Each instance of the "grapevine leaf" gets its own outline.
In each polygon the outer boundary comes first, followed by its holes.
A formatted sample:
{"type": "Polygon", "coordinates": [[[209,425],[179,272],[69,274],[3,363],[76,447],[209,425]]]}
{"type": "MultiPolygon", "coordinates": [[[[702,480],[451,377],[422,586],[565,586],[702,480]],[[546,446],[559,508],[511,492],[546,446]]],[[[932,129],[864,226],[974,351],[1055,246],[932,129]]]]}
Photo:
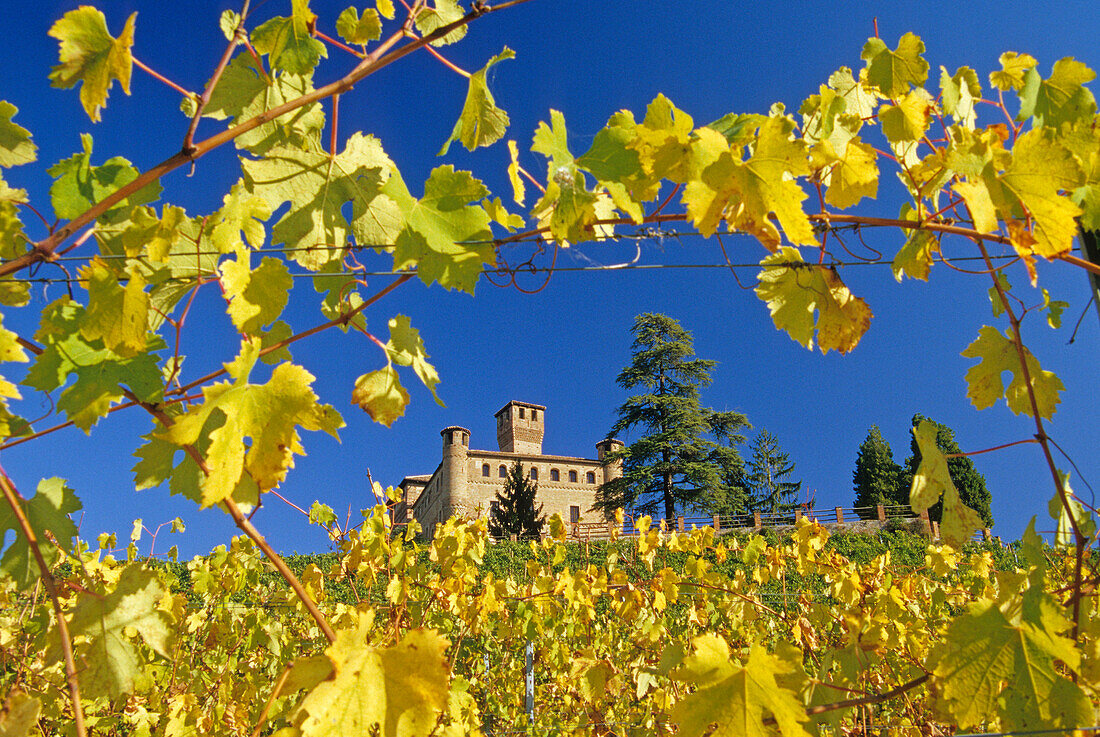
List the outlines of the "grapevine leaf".
{"type": "Polygon", "coordinates": [[[911,91],[899,100],[897,105],[883,105],[878,112],[883,134],[892,143],[898,143],[916,141],[921,139],[928,127],[933,104],[930,94],[921,87],[911,91]]]}
{"type": "Polygon", "coordinates": [[[223,199],[223,207],[210,217],[211,228],[210,239],[220,253],[229,253],[241,250],[245,247],[245,242],[253,248],[261,248],[266,238],[266,233],[263,223],[272,216],[272,208],[264,199],[249,192],[242,181],[238,181],[223,199]]]}
{"type": "MultiPolygon", "coordinates": [[[[769,217],[773,212],[789,241],[797,245],[812,245],[817,243],[811,224],[801,205],[807,195],[792,177],[808,175],[810,171],[805,142],[789,138],[791,124],[787,119],[769,117],[760,128],[752,157],[743,162],[736,159],[732,150],[724,151],[702,171],[700,178],[690,181],[684,191],[683,199],[696,227],[706,235],[713,234],[719,220],[724,218],[732,229],[743,230],[753,234],[770,250],[775,250],[780,244],[779,234],[769,217]]],[[[725,143],[721,135],[705,127],[696,133],[704,143],[717,136],[725,143]]]]}
{"type": "Polygon", "coordinates": [[[1059,194],[1060,190],[1072,190],[1083,181],[1083,172],[1077,158],[1047,131],[1035,129],[1019,137],[1014,147],[1011,162],[994,183],[987,180],[996,203],[998,199],[1010,204],[1000,205],[1004,217],[1012,217],[1011,204],[1018,203],[1027,209],[1034,221],[1031,233],[1035,241],[1034,248],[1014,241],[1014,245],[1022,255],[1037,254],[1049,259],[1070,251],[1077,231],[1075,218],[1083,212],[1067,197],[1059,194]]]}
{"type": "Polygon", "coordinates": [[[274,257],[264,257],[257,268],[251,270],[247,255],[242,254],[235,260],[226,260],[221,265],[221,281],[226,297],[230,300],[227,311],[238,331],[250,335],[257,335],[265,325],[272,323],[282,312],[287,303],[293,280],[284,262],[274,257]]]}
{"type": "Polygon", "coordinates": [[[253,30],[250,35],[253,46],[259,53],[268,55],[272,68],[283,70],[291,74],[310,74],[322,57],[327,57],[327,50],[324,44],[312,36],[312,25],[316,17],[309,9],[307,0],[292,0],[292,15],[288,17],[277,17],[270,19],[253,30]]]}
{"type": "Polygon", "coordinates": [[[851,70],[847,67],[841,67],[838,71],[833,73],[829,79],[829,87],[836,91],[838,95],[845,100],[845,112],[859,120],[872,118],[879,100],[877,92],[866,84],[866,69],[862,71],[858,80],[853,75],[851,70]]]}
{"type": "Polygon", "coordinates": [[[953,190],[962,197],[970,213],[974,225],[974,229],[980,233],[991,233],[998,229],[997,213],[988,188],[982,180],[973,181],[957,182],[953,185],[953,190]]]}
{"type": "Polygon", "coordinates": [[[896,99],[908,92],[910,84],[920,87],[927,81],[929,65],[921,55],[925,49],[923,41],[913,33],[906,33],[900,40],[896,50],[890,50],[884,41],[878,38],[869,38],[862,50],[861,58],[867,62],[867,81],[888,98],[896,99]]]}
{"type": "Polygon", "coordinates": [[[910,506],[918,514],[927,510],[943,498],[943,510],[941,526],[941,535],[945,542],[957,548],[970,539],[975,531],[983,526],[982,519],[975,511],[964,505],[950,475],[946,459],[936,442],[937,429],[935,423],[925,420],[912,430],[921,454],[921,461],[912,481],[910,491],[910,506]]]}
{"type": "MultiPolygon", "coordinates": [[[[1016,414],[1033,415],[1027,383],[1014,342],[993,327],[983,326],[979,331],[979,337],[960,354],[968,358],[978,358],[981,362],[967,370],[968,396],[977,409],[989,408],[1000,398],[1005,398],[1009,408],[1016,414]],[[1012,380],[1006,389],[1001,376],[1006,370],[1012,374],[1012,380]]],[[[1028,373],[1040,416],[1048,419],[1052,417],[1064,386],[1059,378],[1051,372],[1042,370],[1038,362],[1025,346],[1023,349],[1028,373]]]]}
{"type": "Polygon", "coordinates": [[[112,37],[107,29],[105,15],[92,6],[82,6],[68,12],[51,27],[47,34],[59,41],[59,64],[52,69],[49,78],[53,86],[68,89],[81,82],[80,99],[86,112],[94,123],[100,120],[100,110],[106,103],[109,89],[114,80],[118,80],[124,92],[129,96],[132,65],[131,47],[133,43],[135,12],[128,18],[118,38],[112,37]]]}
{"type": "Polygon", "coordinates": [[[393,422],[404,414],[411,397],[401,384],[396,370],[390,364],[383,368],[361,376],[357,378],[352,394],[352,403],[361,407],[374,420],[387,427],[392,426],[393,422]]]}
{"type": "Polygon", "coordinates": [[[509,151],[511,160],[507,170],[508,176],[513,189],[513,197],[515,202],[522,206],[525,199],[525,185],[519,173],[518,152],[518,147],[515,141],[509,140],[507,144],[509,151]]]}
{"type": "MultiPolygon", "coordinates": [[[[218,81],[204,110],[204,115],[218,120],[232,118],[235,124],[262,114],[290,100],[300,97],[313,90],[312,75],[283,73],[270,77],[256,63],[250,54],[244,53],[234,58],[218,81]]],[[[320,134],[325,124],[324,111],[318,102],[288,112],[236,137],[235,145],[256,155],[262,155],[278,146],[319,149],[320,134]]]]}
{"type": "Polygon", "coordinates": [[[375,0],[375,6],[379,14],[380,14],[387,19],[392,20],[395,16],[395,7],[392,0],[375,0]]]}
{"type": "Polygon", "coordinates": [[[862,143],[857,136],[849,141],[842,157],[838,157],[836,165],[829,172],[828,188],[825,195],[826,203],[842,209],[853,206],[865,197],[873,199],[877,196],[879,173],[877,165],[877,157],[872,146],[862,143]]]}
{"type": "Polygon", "coordinates": [[[975,102],[981,98],[981,88],[976,71],[969,67],[960,67],[954,75],[949,76],[946,68],[941,66],[941,100],[944,111],[951,115],[957,124],[969,129],[975,128],[976,116],[975,102]]]}
{"type": "Polygon", "coordinates": [[[403,315],[397,315],[389,321],[390,338],[386,345],[387,354],[394,363],[404,366],[412,366],[417,375],[432,394],[438,404],[445,406],[439,398],[435,388],[440,381],[439,372],[426,360],[428,356],[418,330],[411,327],[410,318],[403,315]]]}
{"type": "Polygon", "coordinates": [[[12,122],[12,118],[18,111],[17,107],[6,101],[0,101],[0,167],[9,167],[31,163],[37,159],[37,146],[32,142],[29,131],[12,122]]]}
{"type": "Polygon", "coordinates": [[[88,305],[81,324],[80,334],[89,343],[100,339],[107,349],[124,358],[135,356],[146,350],[147,319],[149,308],[149,297],[145,290],[145,280],[137,273],[131,274],[125,287],[119,284],[117,277],[106,265],[102,259],[96,258],[79,271],[81,282],[88,291],[88,305]]]}
{"type": "Polygon", "coordinates": [[[1037,598],[1030,590],[1017,614],[1009,615],[989,600],[971,604],[967,612],[949,625],[944,640],[931,655],[929,664],[942,696],[942,702],[962,730],[987,721],[992,714],[1001,714],[1008,729],[1072,728],[1092,718],[1092,708],[1081,689],[1059,673],[1055,663],[1059,661],[1071,670],[1079,667],[1080,655],[1072,640],[1059,634],[1070,625],[1051,602],[1041,600],[1030,605],[1026,598],[1037,598]]]}
{"type": "Polygon", "coordinates": [[[351,6],[342,11],[336,20],[336,31],[348,44],[361,45],[380,39],[382,27],[378,12],[374,9],[364,9],[361,18],[355,6],[351,6]]]}
{"type": "Polygon", "coordinates": [[[656,185],[663,177],[679,183],[689,181],[691,174],[691,142],[694,123],[692,117],[678,108],[665,96],[660,94],[647,106],[646,117],[634,129],[634,138],[629,145],[636,151],[644,171],[652,185],[639,192],[640,184],[635,184],[634,195],[641,200],[650,199],[656,195],[656,185]]]}
{"type": "Polygon", "coordinates": [[[559,111],[551,109],[551,125],[549,126],[541,120],[533,137],[531,151],[539,153],[551,160],[549,166],[551,171],[574,165],[574,158],[569,149],[567,139],[567,132],[563,114],[559,111]]]}
{"type": "Polygon", "coordinates": [[[396,169],[375,137],[356,133],[349,138],[345,150],[335,157],[321,153],[285,148],[273,149],[261,160],[243,160],[244,182],[249,191],[261,197],[272,211],[289,201],[290,208],[273,227],[272,241],[284,243],[294,260],[308,269],[318,270],[331,261],[337,261],[351,231],[360,243],[371,245],[392,243],[401,223],[401,213],[392,198],[382,193],[383,186],[396,175],[396,169]],[[343,211],[348,202],[352,203],[352,223],[347,222],[343,211]]]}
{"type": "Polygon", "coordinates": [[[1049,292],[1045,287],[1042,291],[1044,299],[1041,309],[1047,312],[1047,322],[1050,327],[1056,329],[1061,328],[1061,317],[1065,309],[1069,307],[1069,303],[1061,300],[1052,300],[1049,292]]]}
{"type": "Polygon", "coordinates": [[[312,388],[314,377],[299,366],[287,363],[276,366],[268,382],[262,385],[248,384],[248,377],[258,358],[259,340],[252,338],[242,343],[242,353],[226,367],[233,379],[232,383],[223,382],[204,388],[204,403],[192,408],[158,437],[181,446],[193,444],[203,436],[208,421],[216,412],[224,417],[224,423],[207,433],[210,443],[204,459],[210,473],[202,481],[202,507],[208,507],[230,497],[245,473],[263,492],[274,488],[284,480],[287,471],[293,464],[293,455],[303,453],[297,429],[322,430],[337,438],[337,430],[344,422],[331,406],[319,404],[312,388]]]}
{"type": "Polygon", "coordinates": [[[22,383],[47,393],[65,385],[72,376],[76,381],[61,393],[56,405],[76,426],[87,432],[124,394],[125,386],[141,401],[158,402],[163,398],[163,386],[156,356],[149,352],[164,348],[163,339],[148,333],[145,351],[131,357],[124,357],[104,347],[100,341],[88,341],[81,334],[85,310],[66,296],[43,308],[40,328],[35,337],[44,347],[43,353],[37,356],[22,383]]]}
{"type": "Polygon", "coordinates": [[[276,695],[284,695],[291,694],[304,689],[312,690],[321,682],[332,678],[334,671],[332,662],[326,655],[317,655],[299,658],[291,665],[286,678],[276,695]]]}
{"type": "Polygon", "coordinates": [[[790,672],[790,665],[754,644],[744,666],[731,661],[728,647],[724,639],[717,635],[704,635],[693,640],[694,651],[671,676],[694,686],[698,689],[675,704],[670,719],[679,725],[679,733],[691,737],[710,735],[714,737],[755,736],[762,737],[773,733],[771,728],[765,725],[765,719],[774,719],[784,737],[810,734],[805,725],[807,719],[802,705],[795,694],[777,684],[777,678],[790,672]]]}
{"type": "MultiPolygon", "coordinates": [[[[422,36],[426,36],[447,25],[461,19],[464,14],[464,10],[456,0],[434,0],[432,7],[424,7],[417,15],[415,21],[416,27],[422,36]]],[[[431,42],[431,46],[442,46],[455,43],[460,40],[466,35],[467,27],[463,24],[442,37],[431,42]]]]}
{"type": "Polygon", "coordinates": [[[637,125],[630,111],[620,111],[611,116],[606,126],[597,133],[589,150],[576,161],[577,166],[593,174],[601,186],[608,191],[616,207],[631,217],[635,223],[641,223],[645,215],[639,200],[654,199],[659,189],[660,181],[644,171],[639,153],[633,146],[637,137],[637,125]]]}
{"type": "MultiPolygon", "coordinates": [[[[34,496],[24,501],[20,501],[25,516],[38,541],[38,548],[47,566],[53,566],[61,556],[59,549],[69,551],[78,531],[69,514],[82,508],[80,501],[62,478],[49,478],[39,482],[34,496]],[[57,542],[57,547],[50,542],[51,538],[57,542]]],[[[21,590],[27,588],[39,579],[41,571],[27,539],[10,506],[5,502],[0,505],[0,540],[10,530],[15,532],[15,538],[0,560],[0,572],[10,577],[21,590]]]]}
{"type": "Polygon", "coordinates": [[[219,18],[219,27],[227,41],[232,41],[237,31],[241,26],[241,15],[232,9],[224,10],[219,18]]]}
{"type": "Polygon", "coordinates": [[[397,236],[394,251],[394,268],[398,270],[416,267],[418,276],[426,285],[435,282],[448,289],[457,288],[472,294],[483,265],[495,266],[495,251],[492,244],[486,241],[492,237],[489,216],[481,205],[469,204],[485,197],[489,193],[481,181],[464,171],[455,171],[451,164],[434,168],[424,186],[424,197],[418,200],[409,193],[399,175],[392,176],[385,190],[398,203],[405,218],[405,226],[397,236]]]}
{"type": "Polygon", "coordinates": [[[452,142],[459,141],[468,151],[473,151],[478,147],[486,147],[501,139],[506,131],[509,121],[507,113],[496,105],[493,96],[488,87],[487,76],[489,69],[501,61],[515,58],[515,53],[506,46],[501,53],[491,58],[483,68],[470,76],[468,90],[462,112],[448,140],[444,144],[438,155],[446,155],[452,142]]]}
{"type": "Polygon", "coordinates": [[[4,737],[29,737],[38,721],[41,710],[41,699],[31,696],[17,689],[13,689],[4,700],[2,711],[0,715],[0,734],[4,737]]]}
{"type": "MultiPolygon", "coordinates": [[[[904,275],[927,282],[934,255],[940,252],[940,242],[935,233],[924,229],[915,228],[913,229],[902,229],[908,239],[896,255],[892,263],[892,270],[896,280],[900,283],[904,275]]],[[[917,214],[910,206],[906,205],[902,208],[901,219],[917,221],[917,214]]]]}
{"type": "MultiPolygon", "coordinates": [[[[81,134],[83,151],[59,162],[49,169],[47,173],[56,178],[49,191],[56,217],[68,219],[75,218],[123,186],[137,178],[139,172],[123,157],[113,157],[100,166],[91,166],[92,138],[89,134],[81,134]]],[[[160,182],[153,182],[112,207],[99,218],[107,220],[112,213],[128,213],[132,207],[155,200],[162,190],[160,182]]]]}
{"type": "Polygon", "coordinates": [[[1028,54],[1020,54],[1011,51],[1001,54],[999,60],[1002,66],[1001,70],[990,73],[989,77],[992,85],[1002,91],[1015,90],[1020,91],[1024,86],[1026,72],[1037,65],[1037,60],[1028,54]]]}
{"type": "Polygon", "coordinates": [[[358,629],[338,631],[336,641],[324,651],[333,665],[334,675],[316,686],[303,700],[301,708],[307,715],[301,723],[302,737],[333,737],[374,733],[384,737],[426,737],[435,727],[439,714],[448,704],[448,672],[444,658],[447,641],[433,631],[417,630],[409,632],[394,646],[383,649],[368,645],[372,629],[362,617],[358,629]]]}
{"type": "Polygon", "coordinates": [[[486,198],[481,204],[492,221],[497,223],[511,231],[513,231],[523,227],[525,223],[523,217],[517,214],[510,213],[503,204],[499,198],[490,199],[486,198]]]}
{"type": "Polygon", "coordinates": [[[166,204],[162,209],[162,216],[157,218],[154,208],[146,207],[134,208],[130,215],[130,221],[121,232],[121,243],[127,256],[135,258],[145,255],[152,261],[161,264],[167,263],[170,254],[181,236],[181,227],[187,218],[184,209],[166,204]]]}
{"type": "Polygon", "coordinates": [[[869,327],[872,316],[871,310],[862,299],[851,294],[834,269],[820,265],[806,264],[796,248],[784,246],[778,252],[767,257],[760,263],[763,268],[758,277],[758,285],[755,290],[759,298],[766,302],[776,327],[787,332],[797,342],[812,350],[814,333],[816,326],[819,347],[824,354],[833,349],[845,354],[852,350],[869,327]],[[816,325],[814,314],[815,308],[817,312],[816,325]]]}
{"type": "Polygon", "coordinates": [[[1020,93],[1021,107],[1016,119],[1021,121],[1033,116],[1036,126],[1059,127],[1062,123],[1091,120],[1096,111],[1096,101],[1090,90],[1084,86],[1095,78],[1095,72],[1082,63],[1068,57],[1055,62],[1050,79],[1043,80],[1033,66],[1024,75],[1024,85],[1020,93]]]}
{"type": "Polygon", "coordinates": [[[73,611],[69,625],[71,633],[75,636],[82,635],[88,639],[76,649],[81,675],[81,687],[86,687],[90,696],[113,696],[134,693],[136,680],[142,673],[142,659],[128,632],[135,632],[156,653],[166,658],[171,656],[170,644],[173,620],[170,614],[157,606],[166,591],[153,571],[132,564],[123,569],[115,590],[105,596],[82,594],[73,611]]]}
{"type": "Polygon", "coordinates": [[[1058,472],[1068,505],[1063,504],[1061,494],[1056,492],[1048,502],[1048,511],[1057,524],[1054,539],[1055,545],[1066,546],[1073,546],[1076,542],[1074,527],[1078,529],[1085,538],[1091,538],[1096,530],[1096,521],[1091,512],[1078,500],[1070,486],[1068,473],[1058,472]]]}
{"type": "Polygon", "coordinates": [[[1088,184],[1074,190],[1071,200],[1083,210],[1080,220],[1083,229],[1093,231],[1100,231],[1100,184],[1088,184]]]}

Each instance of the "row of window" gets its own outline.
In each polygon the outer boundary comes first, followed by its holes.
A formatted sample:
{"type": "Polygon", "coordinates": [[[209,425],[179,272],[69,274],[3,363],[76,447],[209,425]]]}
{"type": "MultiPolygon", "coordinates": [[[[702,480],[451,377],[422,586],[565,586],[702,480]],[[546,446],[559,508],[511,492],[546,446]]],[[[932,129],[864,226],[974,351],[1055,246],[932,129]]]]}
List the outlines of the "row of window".
{"type": "MultiPolygon", "coordinates": [[[[580,507],[577,505],[570,505],[570,524],[578,524],[580,520],[580,507]]],[[[499,509],[499,502],[494,500],[490,502],[490,514],[495,517],[499,509]]]]}
{"type": "MultiPolygon", "coordinates": [[[[578,483],[578,472],[575,470],[568,470],[568,479],[569,483],[578,483]]],[[[560,470],[555,468],[550,470],[550,480],[556,482],[560,481],[560,470]]],[[[595,484],[596,481],[594,472],[588,471],[585,476],[585,480],[587,484],[595,484]]],[[[507,478],[507,466],[502,464],[498,468],[498,478],[507,478]]],[[[482,465],[482,476],[488,478],[491,474],[490,464],[486,463],[482,465]]],[[[532,480],[538,480],[538,467],[531,467],[529,474],[532,480]]]]}

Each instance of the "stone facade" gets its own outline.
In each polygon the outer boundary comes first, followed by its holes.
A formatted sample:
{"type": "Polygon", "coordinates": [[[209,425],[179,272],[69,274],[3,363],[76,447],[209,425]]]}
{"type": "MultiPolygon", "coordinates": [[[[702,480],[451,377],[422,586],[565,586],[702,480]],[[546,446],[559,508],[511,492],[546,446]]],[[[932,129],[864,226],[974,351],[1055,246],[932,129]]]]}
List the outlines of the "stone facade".
{"type": "Polygon", "coordinates": [[[542,443],[545,427],[545,406],[512,400],[496,413],[498,451],[471,449],[469,430],[456,425],[442,429],[442,460],[432,475],[407,476],[401,483],[402,497],[394,510],[395,522],[405,522],[415,518],[422,526],[426,535],[431,536],[436,525],[455,515],[470,518],[487,516],[498,492],[502,491],[509,468],[518,460],[538,483],[537,504],[541,504],[547,517],[557,512],[567,523],[602,521],[603,515],[592,510],[596,490],[602,483],[621,475],[620,464],[604,466],[602,460],[608,453],[622,446],[619,440],[605,439],[597,444],[597,459],[542,454],[542,443]]]}

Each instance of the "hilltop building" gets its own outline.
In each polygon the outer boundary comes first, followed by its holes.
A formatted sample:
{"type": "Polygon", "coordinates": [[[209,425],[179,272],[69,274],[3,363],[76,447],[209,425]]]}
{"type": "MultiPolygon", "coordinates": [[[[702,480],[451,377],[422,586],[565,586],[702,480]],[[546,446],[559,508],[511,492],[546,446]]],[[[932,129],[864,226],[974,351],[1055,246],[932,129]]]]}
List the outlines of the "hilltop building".
{"type": "Polygon", "coordinates": [[[512,400],[496,413],[498,451],[479,450],[470,448],[470,430],[456,425],[442,429],[442,458],[433,474],[408,476],[401,482],[402,497],[394,510],[395,522],[405,522],[415,518],[430,537],[436,525],[455,515],[471,518],[487,516],[498,492],[502,491],[510,467],[518,460],[538,484],[537,504],[541,504],[547,517],[557,512],[568,523],[603,521],[603,515],[592,510],[596,490],[603,482],[621,476],[621,464],[603,465],[604,456],[623,446],[619,440],[608,438],[596,443],[597,459],[544,455],[542,451],[546,412],[545,406],[512,400]]]}

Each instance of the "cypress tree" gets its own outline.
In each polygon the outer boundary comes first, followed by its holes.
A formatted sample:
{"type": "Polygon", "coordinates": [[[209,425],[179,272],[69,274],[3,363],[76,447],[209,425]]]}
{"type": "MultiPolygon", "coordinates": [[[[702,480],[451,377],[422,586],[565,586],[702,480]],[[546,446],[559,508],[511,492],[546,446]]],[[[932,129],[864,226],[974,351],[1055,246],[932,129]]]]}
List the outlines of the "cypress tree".
{"type": "MultiPolygon", "coordinates": [[[[853,474],[854,508],[869,508],[881,504],[886,506],[897,505],[908,505],[908,486],[905,482],[905,472],[895,460],[891,448],[882,436],[879,427],[876,425],[871,427],[866,438],[860,445],[853,474]]],[[[875,510],[860,512],[864,518],[874,518],[876,514],[875,510]]]]}
{"type": "Polygon", "coordinates": [[[506,478],[504,488],[496,494],[496,503],[491,509],[489,524],[489,535],[498,538],[505,538],[515,535],[519,538],[540,536],[545,519],[542,505],[535,506],[538,484],[527,475],[522,464],[518,460],[513,463],[506,478]]]}

